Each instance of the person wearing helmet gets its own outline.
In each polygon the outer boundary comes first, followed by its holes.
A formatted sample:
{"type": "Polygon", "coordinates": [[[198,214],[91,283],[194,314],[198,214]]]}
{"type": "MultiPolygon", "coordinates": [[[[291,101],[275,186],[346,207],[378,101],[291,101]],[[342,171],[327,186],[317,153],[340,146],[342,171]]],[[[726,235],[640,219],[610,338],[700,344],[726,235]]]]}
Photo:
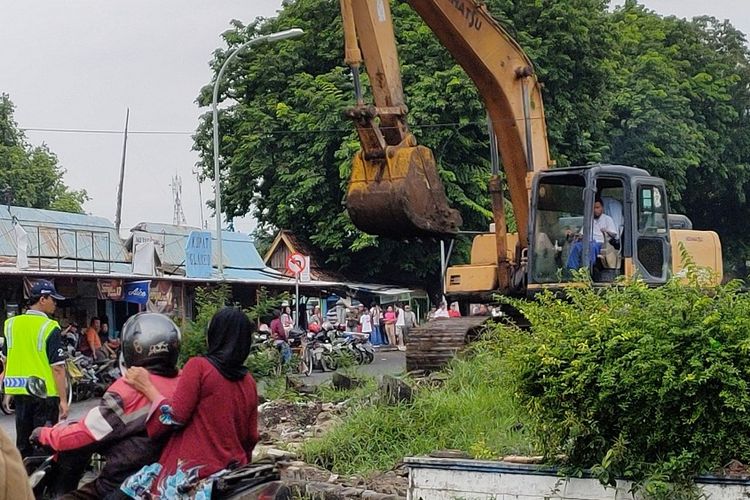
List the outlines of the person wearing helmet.
{"type": "MultiPolygon", "coordinates": [[[[64,494],[63,499],[105,499],[127,498],[118,490],[124,480],[143,466],[157,460],[164,444],[164,440],[150,440],[146,430],[146,419],[151,408],[150,400],[121,378],[114,382],[107,390],[96,407],[90,410],[82,420],[71,424],[63,422],[55,426],[35,429],[31,439],[60,453],[57,469],[56,494],[64,494]],[[83,471],[94,451],[106,457],[106,463],[97,479],[75,491],[83,471]]],[[[150,373],[151,379],[161,393],[170,396],[174,393],[179,379],[177,365],[181,342],[181,333],[176,324],[163,314],[143,312],[129,318],[122,330],[122,353],[121,362],[124,368],[141,367],[150,373]]]]}
{"type": "Polygon", "coordinates": [[[181,379],[173,396],[163,395],[154,382],[154,376],[141,368],[130,368],[125,375],[126,380],[150,398],[156,410],[149,416],[146,424],[149,435],[155,438],[170,434],[169,440],[158,462],[147,466],[126,481],[122,488],[131,498],[175,499],[174,491],[191,491],[195,499],[204,493],[208,499],[211,495],[200,484],[202,480],[230,466],[243,466],[251,461],[252,451],[259,438],[257,425],[258,411],[258,399],[255,381],[244,364],[250,352],[255,326],[239,308],[225,307],[215,314],[211,320],[206,333],[208,347],[206,355],[190,358],[184,367],[181,379]]]}

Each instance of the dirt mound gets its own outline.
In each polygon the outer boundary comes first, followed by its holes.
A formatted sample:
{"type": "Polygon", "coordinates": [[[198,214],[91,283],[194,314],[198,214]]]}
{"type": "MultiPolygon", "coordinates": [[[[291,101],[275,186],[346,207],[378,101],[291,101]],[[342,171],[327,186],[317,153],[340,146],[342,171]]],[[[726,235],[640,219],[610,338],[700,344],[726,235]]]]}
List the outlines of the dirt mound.
{"type": "Polygon", "coordinates": [[[308,425],[312,425],[316,420],[317,416],[322,410],[322,403],[318,402],[297,403],[282,401],[270,401],[259,406],[259,414],[260,420],[258,425],[262,428],[270,428],[283,423],[291,426],[304,427],[308,425]]]}

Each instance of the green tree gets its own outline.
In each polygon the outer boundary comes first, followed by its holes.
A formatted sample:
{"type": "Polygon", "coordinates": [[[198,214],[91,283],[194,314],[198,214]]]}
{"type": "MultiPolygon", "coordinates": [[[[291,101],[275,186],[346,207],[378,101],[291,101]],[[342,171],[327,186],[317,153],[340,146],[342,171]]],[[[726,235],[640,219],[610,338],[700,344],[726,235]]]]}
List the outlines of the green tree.
{"type": "Polygon", "coordinates": [[[26,207],[58,210],[68,212],[83,213],[83,203],[89,198],[84,190],[70,190],[63,181],[64,169],[59,165],[57,157],[46,145],[32,146],[27,142],[23,133],[18,127],[13,118],[14,106],[7,94],[0,94],[0,190],[3,194],[0,201],[26,207]]]}
{"type": "MultiPolygon", "coordinates": [[[[215,74],[232,49],[256,35],[299,26],[307,33],[302,39],[255,47],[239,57],[220,84],[222,100],[234,101],[221,110],[221,165],[227,218],[251,213],[259,222],[261,232],[287,228],[314,247],[328,264],[362,277],[438,283],[438,243],[417,245],[365,235],[354,228],[342,204],[351,158],[359,146],[352,124],[342,119],[340,111],[353,104],[353,90],[348,70],[343,67],[343,39],[338,3],[332,0],[299,0],[285,3],[278,17],[245,25],[235,20],[223,36],[228,48],[215,51],[212,67],[215,74]]],[[[602,63],[612,49],[612,29],[604,0],[552,1],[548,2],[493,0],[487,6],[513,30],[535,60],[545,86],[553,150],[561,165],[599,159],[606,147],[604,101],[609,93],[611,66],[602,63]]],[[[487,181],[489,176],[488,147],[484,108],[471,81],[406,3],[398,0],[392,6],[411,127],[420,143],[433,149],[450,200],[462,213],[465,230],[485,230],[490,221],[487,181]]],[[[207,177],[213,172],[210,115],[204,115],[194,139],[207,177]]],[[[203,88],[197,102],[204,107],[210,103],[211,85],[203,88]]],[[[459,259],[467,256],[467,239],[458,246],[459,259]]]]}
{"type": "Polygon", "coordinates": [[[747,111],[750,107],[750,67],[745,36],[728,23],[704,16],[690,21],[660,16],[631,0],[612,14],[620,36],[615,61],[617,79],[609,119],[611,147],[607,158],[613,162],[642,167],[668,181],[672,211],[681,211],[692,218],[697,228],[717,230],[723,240],[725,260],[735,273],[748,256],[747,240],[742,227],[735,222],[748,214],[747,192],[750,185],[748,122],[747,111]]]}

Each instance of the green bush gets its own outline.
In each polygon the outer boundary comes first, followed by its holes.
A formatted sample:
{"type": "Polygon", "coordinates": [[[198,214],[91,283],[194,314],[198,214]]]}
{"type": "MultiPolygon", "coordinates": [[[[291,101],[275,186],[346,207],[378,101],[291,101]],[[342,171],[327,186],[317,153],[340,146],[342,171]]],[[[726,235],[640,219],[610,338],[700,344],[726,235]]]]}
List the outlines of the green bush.
{"type": "Polygon", "coordinates": [[[212,317],[222,308],[231,302],[231,288],[224,284],[214,287],[201,287],[196,289],[195,301],[195,309],[197,313],[192,321],[188,320],[182,329],[182,344],[179,361],[181,367],[189,358],[205,354],[207,348],[206,331],[212,317]]]}
{"type": "Polygon", "coordinates": [[[531,330],[507,352],[514,375],[516,391],[525,410],[531,416],[534,434],[547,457],[566,456],[570,468],[591,468],[603,483],[614,483],[616,477],[632,479],[643,492],[663,498],[678,498],[684,495],[676,490],[690,484],[694,475],[714,471],[734,459],[750,464],[750,298],[736,281],[713,289],[703,289],[695,271],[689,272],[690,285],[674,280],[657,289],[637,281],[602,290],[587,286],[570,290],[565,300],[546,292],[532,302],[510,301],[531,321],[531,330]]]}

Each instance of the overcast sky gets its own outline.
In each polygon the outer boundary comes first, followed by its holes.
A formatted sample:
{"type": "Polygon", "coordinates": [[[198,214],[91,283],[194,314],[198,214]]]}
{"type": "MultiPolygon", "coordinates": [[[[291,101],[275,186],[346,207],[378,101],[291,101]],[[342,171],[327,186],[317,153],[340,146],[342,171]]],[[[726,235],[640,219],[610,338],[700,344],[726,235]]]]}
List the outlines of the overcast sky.
{"type": "MultiPolygon", "coordinates": [[[[123,0],[0,0],[0,92],[8,93],[16,106],[16,120],[32,144],[47,143],[67,171],[64,181],[73,188],[85,188],[92,199],[84,205],[87,212],[114,219],[122,142],[121,134],[57,132],[31,129],[122,130],[127,106],[131,110],[123,212],[123,229],[144,221],[172,223],[173,213],[171,179],[176,173],[182,177],[184,211],[188,225],[200,225],[199,187],[192,172],[197,159],[189,133],[195,130],[201,110],[194,104],[199,89],[212,78],[208,65],[213,51],[221,45],[220,34],[228,28],[231,18],[248,22],[259,16],[272,17],[280,6],[282,0],[123,0]],[[136,134],[149,131],[186,132],[182,134],[136,134]]],[[[645,0],[644,4],[660,13],[688,17],[705,14],[728,20],[747,34],[750,29],[750,1],[744,0],[645,0]]],[[[202,190],[203,199],[214,196],[211,184],[205,183],[202,190]]],[[[238,230],[250,230],[253,221],[243,220],[236,225],[238,230]]],[[[204,207],[204,217],[213,228],[210,211],[204,207]]]]}

